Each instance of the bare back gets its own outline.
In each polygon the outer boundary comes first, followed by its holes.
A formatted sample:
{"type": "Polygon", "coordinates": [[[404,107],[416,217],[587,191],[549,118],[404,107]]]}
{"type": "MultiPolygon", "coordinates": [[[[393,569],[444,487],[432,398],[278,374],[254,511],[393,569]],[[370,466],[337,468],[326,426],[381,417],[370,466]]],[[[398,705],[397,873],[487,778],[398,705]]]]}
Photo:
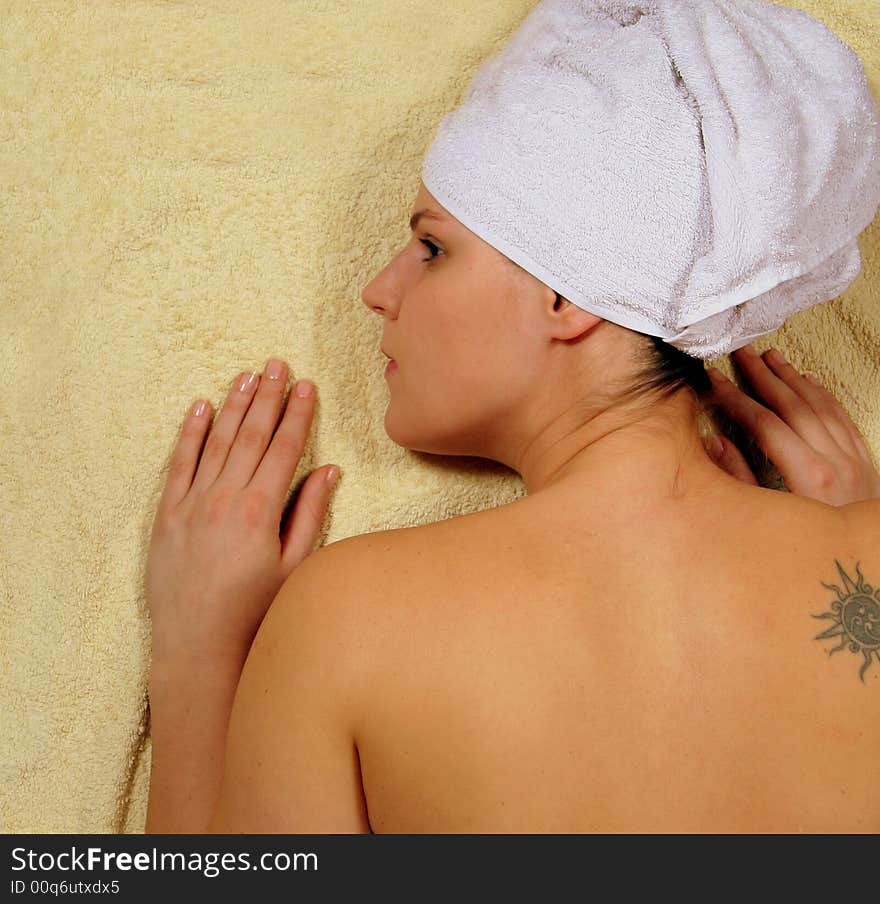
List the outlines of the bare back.
{"type": "Polygon", "coordinates": [[[377,668],[365,688],[365,701],[356,739],[371,825],[374,832],[874,832],[880,830],[880,653],[848,646],[877,606],[852,620],[880,583],[880,550],[837,509],[792,495],[740,485],[730,488],[729,504],[630,514],[595,524],[540,497],[444,522],[382,535],[388,541],[373,578],[394,594],[370,609],[370,633],[378,647],[377,668]]]}

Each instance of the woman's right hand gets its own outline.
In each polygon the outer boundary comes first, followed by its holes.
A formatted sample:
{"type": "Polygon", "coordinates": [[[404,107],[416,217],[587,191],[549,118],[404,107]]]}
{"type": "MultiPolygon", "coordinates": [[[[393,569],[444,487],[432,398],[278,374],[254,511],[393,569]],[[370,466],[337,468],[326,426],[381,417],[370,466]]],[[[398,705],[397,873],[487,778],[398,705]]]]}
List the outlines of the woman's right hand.
{"type": "MultiPolygon", "coordinates": [[[[800,374],[775,348],[760,354],[749,344],[731,354],[765,405],[745,394],[716,368],[708,368],[713,381],[713,399],[726,414],[748,431],[777,469],[791,492],[837,506],[880,497],[880,476],[860,432],[835,396],[813,378],[800,374]]],[[[731,475],[754,485],[759,484],[739,449],[727,437],[717,436],[723,447],[720,456],[713,455],[711,440],[705,444],[716,463],[731,475]]]]}

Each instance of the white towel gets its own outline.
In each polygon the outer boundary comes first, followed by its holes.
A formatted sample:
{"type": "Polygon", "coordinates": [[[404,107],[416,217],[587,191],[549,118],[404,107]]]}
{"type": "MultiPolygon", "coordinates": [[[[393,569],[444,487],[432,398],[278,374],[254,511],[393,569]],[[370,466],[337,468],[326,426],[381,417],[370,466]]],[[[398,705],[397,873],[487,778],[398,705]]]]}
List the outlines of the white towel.
{"type": "Polygon", "coordinates": [[[576,305],[627,328],[660,337],[696,357],[711,359],[778,328],[790,314],[840,295],[859,273],[861,262],[856,236],[873,221],[880,199],[880,114],[858,56],[833,31],[805,12],[758,0],[544,0],[528,15],[506,45],[484,63],[472,79],[461,105],[442,120],[424,161],[422,181],[439,203],[474,233],[576,305]]]}

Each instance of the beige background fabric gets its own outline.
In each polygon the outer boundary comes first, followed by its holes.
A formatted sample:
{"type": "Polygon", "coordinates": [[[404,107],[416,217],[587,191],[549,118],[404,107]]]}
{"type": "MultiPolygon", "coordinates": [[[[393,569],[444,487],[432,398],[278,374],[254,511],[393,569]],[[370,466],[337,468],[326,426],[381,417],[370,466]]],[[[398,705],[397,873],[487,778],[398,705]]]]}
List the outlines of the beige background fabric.
{"type": "MultiPolygon", "coordinates": [[[[0,348],[6,371],[0,402],[0,824],[3,832],[142,832],[145,821],[150,755],[146,684],[150,628],[141,584],[152,520],[181,422],[190,403],[204,395],[219,409],[232,376],[277,354],[319,386],[312,436],[292,488],[323,463],[343,468],[321,543],[369,531],[426,523],[509,502],[524,492],[518,475],[495,463],[414,453],[392,444],[382,428],[386,398],[380,322],[359,300],[363,287],[409,237],[407,215],[418,185],[422,159],[443,114],[457,104],[480,62],[502,45],[535,4],[534,0],[460,0],[450,5],[420,0],[193,2],[113,0],[0,2],[0,348]]],[[[778,345],[797,367],[813,371],[839,396],[877,454],[880,449],[880,288],[877,219],[859,238],[864,270],[843,297],[800,314],[756,346],[778,345]]],[[[833,28],[864,60],[874,94],[880,98],[880,17],[876,0],[801,0],[796,4],[833,28]]]]}

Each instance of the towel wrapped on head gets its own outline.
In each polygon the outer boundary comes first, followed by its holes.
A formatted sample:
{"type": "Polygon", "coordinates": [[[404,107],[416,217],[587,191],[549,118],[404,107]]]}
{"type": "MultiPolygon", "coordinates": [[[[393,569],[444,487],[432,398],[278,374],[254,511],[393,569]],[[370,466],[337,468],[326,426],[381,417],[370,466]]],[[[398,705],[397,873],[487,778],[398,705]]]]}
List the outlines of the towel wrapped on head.
{"type": "Polygon", "coordinates": [[[543,0],[525,19],[508,42],[476,71],[461,105],[443,118],[424,161],[422,180],[429,193],[468,229],[574,304],[622,326],[663,339],[687,353],[703,359],[726,353],[780,327],[789,315],[840,295],[859,273],[861,262],[856,236],[872,222],[880,202],[880,114],[858,56],[835,33],[807,13],[760,0],[543,0]]]}

